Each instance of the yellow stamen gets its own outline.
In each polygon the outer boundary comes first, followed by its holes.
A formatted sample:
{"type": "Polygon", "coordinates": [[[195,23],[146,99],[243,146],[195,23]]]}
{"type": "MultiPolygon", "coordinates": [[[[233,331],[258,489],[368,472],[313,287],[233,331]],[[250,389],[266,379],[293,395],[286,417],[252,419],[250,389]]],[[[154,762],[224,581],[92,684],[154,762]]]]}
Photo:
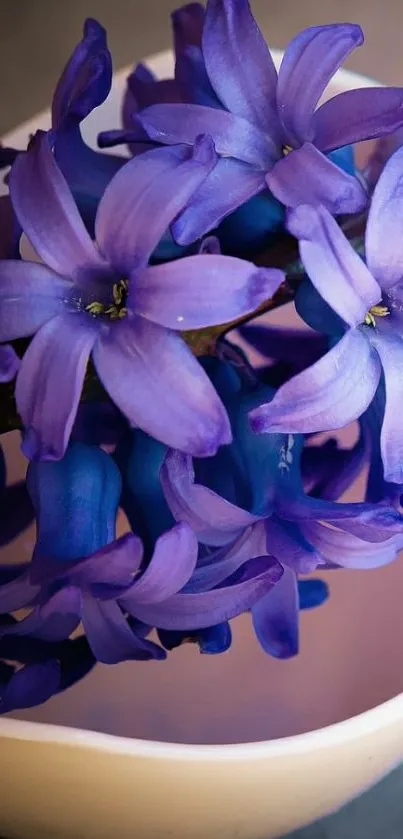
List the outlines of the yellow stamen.
{"type": "Polygon", "coordinates": [[[364,324],[372,327],[376,327],[376,322],[375,317],[385,317],[389,315],[390,311],[387,306],[383,306],[378,304],[370,308],[370,309],[365,316],[364,320],[364,324]]]}
{"type": "Polygon", "coordinates": [[[287,156],[293,149],[289,144],[285,144],[282,149],[283,156],[287,156]]]}
{"type": "Polygon", "coordinates": [[[105,312],[105,308],[103,303],[97,301],[93,301],[85,307],[88,312],[93,315],[97,315],[101,314],[105,312]]]}

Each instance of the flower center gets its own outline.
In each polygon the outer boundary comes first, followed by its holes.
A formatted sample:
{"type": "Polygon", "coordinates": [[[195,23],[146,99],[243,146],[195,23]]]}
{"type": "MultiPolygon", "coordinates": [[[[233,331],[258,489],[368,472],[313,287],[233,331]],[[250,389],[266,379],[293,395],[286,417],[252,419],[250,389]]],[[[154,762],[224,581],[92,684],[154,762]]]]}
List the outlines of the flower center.
{"type": "Polygon", "coordinates": [[[112,293],[113,299],[113,303],[109,304],[105,304],[99,301],[94,301],[88,304],[85,308],[92,316],[96,317],[101,315],[109,317],[111,320],[122,319],[127,315],[128,311],[126,304],[127,300],[128,282],[126,279],[122,279],[118,282],[113,284],[112,293]]]}
{"type": "Polygon", "coordinates": [[[284,157],[288,155],[293,149],[289,144],[285,144],[282,148],[282,153],[284,157]]]}
{"type": "Polygon", "coordinates": [[[364,324],[368,326],[375,327],[376,325],[375,317],[387,317],[390,313],[390,309],[387,307],[379,304],[370,308],[370,309],[365,316],[364,320],[364,324]]]}

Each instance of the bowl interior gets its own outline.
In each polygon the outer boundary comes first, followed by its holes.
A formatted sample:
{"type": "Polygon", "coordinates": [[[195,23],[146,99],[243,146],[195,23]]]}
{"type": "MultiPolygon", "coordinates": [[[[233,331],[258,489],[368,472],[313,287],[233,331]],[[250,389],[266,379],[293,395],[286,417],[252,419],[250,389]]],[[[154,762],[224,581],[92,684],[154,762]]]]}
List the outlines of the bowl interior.
{"type": "MultiPolygon", "coordinates": [[[[40,707],[11,714],[14,718],[97,730],[118,735],[171,742],[196,743],[230,743],[267,740],[312,730],[350,717],[394,696],[403,690],[403,669],[401,663],[403,564],[398,561],[388,567],[365,572],[355,571],[328,572],[324,574],[331,586],[331,599],[321,608],[301,615],[301,653],[295,659],[283,662],[268,658],[259,647],[247,615],[233,621],[234,638],[231,650],[220,656],[201,656],[193,646],[186,645],[171,653],[167,662],[129,663],[112,667],[98,666],[84,681],[40,707]]],[[[86,127],[86,136],[93,143],[99,129],[118,126],[120,98],[126,73],[116,78],[109,101],[91,117],[86,127]]],[[[4,437],[10,481],[24,474],[25,464],[18,448],[18,436],[14,433],[4,437]]],[[[33,530],[22,535],[2,556],[2,561],[20,561],[31,556],[33,530]]],[[[7,137],[7,142],[22,144],[32,128],[49,126],[49,115],[45,114],[7,137]]],[[[170,76],[171,58],[165,54],[153,60],[152,65],[159,76],[170,76]]],[[[330,93],[358,85],[358,77],[343,72],[330,93]]],[[[271,316],[272,321],[290,324],[296,317],[288,306],[271,316]]],[[[352,441],[355,431],[349,428],[343,438],[352,441]]],[[[362,160],[369,151],[364,148],[359,151],[362,160]]]]}

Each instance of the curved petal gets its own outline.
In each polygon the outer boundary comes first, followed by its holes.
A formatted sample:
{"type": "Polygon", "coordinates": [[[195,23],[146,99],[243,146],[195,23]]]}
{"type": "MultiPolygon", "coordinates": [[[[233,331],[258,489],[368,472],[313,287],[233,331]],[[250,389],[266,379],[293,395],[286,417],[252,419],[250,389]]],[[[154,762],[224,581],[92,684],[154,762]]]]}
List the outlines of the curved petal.
{"type": "Polygon", "coordinates": [[[306,446],[302,453],[302,469],[305,491],[318,497],[330,500],[336,500],[352,485],[363,469],[369,458],[370,450],[368,435],[360,434],[359,441],[350,449],[339,447],[338,440],[334,438],[328,440],[322,445],[306,446]]]}
{"type": "Polygon", "coordinates": [[[265,548],[265,535],[263,526],[255,525],[244,530],[240,537],[230,544],[208,554],[203,561],[199,559],[197,566],[191,578],[185,587],[182,593],[197,593],[208,591],[221,585],[241,568],[245,563],[254,558],[261,556],[265,548]]]}
{"type": "Polygon", "coordinates": [[[72,287],[70,283],[54,273],[45,266],[38,263],[19,260],[0,260],[0,341],[7,341],[32,335],[52,318],[62,313],[66,306],[66,299],[71,293],[72,287]]]}
{"type": "Polygon", "coordinates": [[[147,568],[120,600],[121,603],[128,612],[135,614],[136,604],[158,603],[168,599],[179,591],[187,583],[195,568],[197,560],[198,546],[197,540],[192,530],[185,522],[181,522],[157,540],[152,558],[147,568]]]}
{"type": "MultiPolygon", "coordinates": [[[[322,333],[322,336],[335,336],[340,337],[345,331],[346,326],[344,320],[338,316],[330,306],[325,302],[306,275],[298,287],[295,298],[295,307],[297,312],[307,325],[317,332],[322,333]]],[[[329,338],[324,337],[325,342],[329,347],[329,338]]]]}
{"type": "Polygon", "coordinates": [[[283,573],[282,567],[274,560],[268,557],[261,557],[251,560],[244,565],[242,573],[232,582],[211,591],[194,594],[178,594],[163,602],[155,605],[136,605],[136,617],[148,624],[163,629],[201,629],[227,620],[250,609],[256,602],[277,584],[283,573]]]}
{"type": "Polygon", "coordinates": [[[231,442],[231,430],[226,412],[209,379],[182,339],[175,333],[139,317],[129,315],[96,342],[93,355],[99,377],[114,402],[130,421],[169,446],[196,456],[208,456],[214,454],[220,445],[231,442]]]}
{"type": "Polygon", "coordinates": [[[201,46],[202,33],[205,15],[205,10],[203,4],[196,2],[190,2],[172,12],[171,17],[173,31],[175,54],[177,54],[190,45],[201,46]]]}
{"type": "Polygon", "coordinates": [[[60,666],[58,662],[53,660],[28,665],[15,672],[6,686],[2,689],[0,703],[0,713],[6,713],[17,710],[31,707],[44,703],[56,693],[58,692],[60,684],[60,666]]]}
{"type": "Polygon", "coordinates": [[[311,367],[294,377],[279,389],[271,401],[252,411],[250,416],[253,429],[258,433],[276,432],[303,433],[330,430],[342,427],[360,416],[368,406],[374,396],[379,380],[381,371],[379,359],[365,335],[358,330],[350,330],[330,351],[311,367]]]}
{"type": "Polygon", "coordinates": [[[285,523],[274,515],[265,521],[267,551],[269,555],[274,556],[282,565],[292,569],[294,573],[309,573],[313,571],[323,562],[319,550],[305,538],[299,526],[291,522],[285,523]]]}
{"type": "Polygon", "coordinates": [[[230,648],[232,640],[231,628],[229,622],[225,622],[200,630],[187,630],[183,631],[177,630],[158,630],[158,637],[165,649],[170,650],[174,649],[187,642],[191,642],[198,645],[201,654],[218,654],[224,652],[230,648]]]}
{"type": "Polygon", "coordinates": [[[393,334],[393,328],[386,328],[390,325],[385,324],[381,332],[373,329],[374,335],[371,334],[371,343],[375,348],[380,358],[384,374],[386,397],[384,415],[381,432],[381,451],[384,470],[384,480],[398,484],[403,483],[403,435],[402,420],[403,402],[402,383],[403,361],[403,342],[401,336],[393,334]]]}
{"type": "Polygon", "coordinates": [[[174,237],[178,244],[187,245],[198,239],[203,235],[216,228],[223,219],[266,187],[264,172],[257,170],[248,164],[231,158],[221,158],[200,187],[174,222],[171,229],[174,237]]]}
{"type": "Polygon", "coordinates": [[[313,140],[314,128],[312,119],[315,108],[321,96],[334,74],[354,48],[362,44],[364,39],[361,28],[357,25],[345,23],[309,27],[298,34],[287,46],[279,72],[277,92],[277,103],[281,120],[284,126],[286,139],[292,146],[297,146],[308,140],[313,140]]]}
{"type": "Polygon", "coordinates": [[[76,313],[59,316],[52,319],[39,331],[26,351],[22,361],[16,384],[16,398],[17,406],[26,430],[22,448],[26,456],[31,459],[56,460],[62,457],[67,445],[78,407],[87,366],[88,358],[97,336],[97,330],[89,318],[76,313]]]}
{"type": "Polygon", "coordinates": [[[90,590],[94,593],[102,595],[102,599],[108,599],[121,590],[131,585],[140,568],[143,557],[143,546],[141,541],[134,533],[128,533],[111,543],[101,548],[87,558],[79,560],[71,566],[63,566],[63,571],[68,577],[70,582],[86,590],[90,590]],[[101,589],[97,589],[97,584],[101,586],[101,589]]]}
{"type": "Polygon", "coordinates": [[[133,115],[137,112],[151,105],[162,103],[179,102],[181,101],[177,83],[172,79],[168,79],[158,80],[143,63],[136,65],[133,71],[129,76],[127,80],[127,89],[126,96],[128,101],[125,101],[123,105],[123,125],[130,129],[134,125],[133,115]]]}
{"type": "Polygon", "coordinates": [[[11,345],[5,344],[0,346],[0,383],[5,383],[13,380],[17,374],[20,365],[20,361],[19,357],[11,345]]]}
{"type": "Polygon", "coordinates": [[[320,149],[327,152],[344,146],[362,141],[389,135],[401,127],[403,123],[403,89],[398,87],[369,87],[361,89],[345,91],[329,100],[325,103],[315,112],[313,120],[315,132],[315,145],[320,149]]]}
{"type": "Polygon", "coordinates": [[[78,278],[87,270],[93,268],[104,271],[105,264],[86,230],[68,186],[57,164],[50,147],[49,134],[38,132],[28,151],[19,155],[10,174],[10,192],[15,212],[23,229],[40,258],[53,270],[69,278],[78,278]],[[42,196],[38,206],[38,195],[42,196]]]}
{"type": "Polygon", "coordinates": [[[369,543],[352,534],[324,526],[321,522],[304,522],[301,527],[305,535],[317,548],[326,560],[339,566],[355,569],[365,569],[381,567],[393,561],[396,557],[403,543],[403,537],[393,537],[385,541],[374,543],[369,543]]]}
{"type": "Polygon", "coordinates": [[[85,596],[82,608],[82,619],[87,638],[93,652],[98,661],[108,664],[115,664],[122,661],[137,660],[162,659],[166,657],[166,653],[154,643],[138,636],[129,626],[121,611],[120,607],[114,601],[102,602],[85,596]]]}
{"type": "Polygon", "coordinates": [[[272,590],[254,604],[252,608],[252,615],[254,630],[261,645],[265,651],[274,657],[284,659],[289,658],[297,654],[299,650],[299,639],[298,620],[299,604],[297,578],[295,573],[292,569],[285,567],[282,577],[272,590]]]}
{"type": "Polygon", "coordinates": [[[28,616],[8,627],[0,628],[0,634],[15,635],[31,635],[45,641],[57,642],[68,638],[77,627],[80,621],[81,603],[81,595],[77,588],[66,585],[44,603],[36,606],[28,616]]]}
{"type": "Polygon", "coordinates": [[[367,263],[370,270],[378,280],[383,289],[388,289],[394,286],[402,279],[403,247],[402,227],[403,223],[403,192],[402,188],[403,166],[403,145],[389,158],[375,188],[372,199],[366,228],[365,247],[367,263]]]}
{"type": "Polygon", "coordinates": [[[4,614],[18,610],[32,603],[40,592],[40,585],[32,583],[29,572],[27,571],[17,577],[17,578],[6,583],[1,582],[0,591],[0,614],[4,614]]]}
{"type": "Polygon", "coordinates": [[[195,104],[162,104],[149,107],[140,113],[137,118],[149,137],[156,142],[172,145],[182,143],[193,145],[197,136],[205,132],[211,136],[218,154],[232,157],[266,171],[271,168],[278,156],[277,147],[264,132],[247,120],[227,111],[195,104]]]}
{"type": "Polygon", "coordinates": [[[133,286],[133,291],[129,293],[129,304],[137,314],[168,328],[184,330],[197,329],[231,321],[258,308],[261,304],[271,298],[284,279],[284,273],[276,269],[257,268],[253,263],[230,256],[205,254],[186,257],[173,262],[147,268],[137,274],[133,286]]]}
{"type": "Polygon", "coordinates": [[[176,520],[187,522],[195,533],[199,541],[205,544],[220,546],[230,543],[241,534],[242,530],[260,520],[261,516],[256,516],[231,503],[206,487],[194,482],[194,472],[190,457],[173,450],[167,456],[161,470],[160,479],[167,502],[176,520]]]}
{"type": "Polygon", "coordinates": [[[175,72],[175,86],[179,95],[163,101],[192,103],[215,108],[221,108],[222,106],[214,91],[207,74],[204,57],[201,48],[197,46],[187,46],[182,52],[176,55],[175,72]]]}
{"type": "Polygon", "coordinates": [[[298,238],[300,256],[309,278],[321,296],[344,321],[351,326],[356,326],[363,322],[366,314],[373,305],[379,303],[382,295],[380,287],[361,258],[348,241],[335,220],[323,206],[301,205],[288,213],[287,229],[298,238]]]}
{"type": "Polygon", "coordinates": [[[358,212],[365,208],[368,200],[365,190],[357,178],[344,171],[310,143],[306,142],[301,148],[291,152],[280,160],[276,164],[266,176],[267,185],[277,199],[288,207],[293,207],[303,204],[322,205],[335,215],[358,212]]]}
{"type": "Polygon", "coordinates": [[[112,60],[107,46],[106,31],[96,20],[89,18],[84,23],[83,37],[70,57],[56,86],[52,104],[52,128],[59,128],[67,118],[72,118],[80,122],[95,108],[104,102],[110,90],[112,79],[112,60]]]}
{"type": "Polygon", "coordinates": [[[126,164],[115,177],[105,192],[99,206],[95,225],[96,237],[99,245],[115,268],[126,274],[138,267],[146,264],[152,252],[173,219],[185,205],[193,193],[216,164],[216,156],[210,139],[204,135],[198,138],[193,150],[183,147],[175,149],[161,148],[147,152],[126,164]]]}
{"type": "Polygon", "coordinates": [[[248,0],[210,0],[207,4],[202,43],[207,72],[215,92],[227,110],[246,119],[271,135],[279,145],[281,141],[276,105],[277,74],[274,63],[264,38],[252,13],[248,0]]]}

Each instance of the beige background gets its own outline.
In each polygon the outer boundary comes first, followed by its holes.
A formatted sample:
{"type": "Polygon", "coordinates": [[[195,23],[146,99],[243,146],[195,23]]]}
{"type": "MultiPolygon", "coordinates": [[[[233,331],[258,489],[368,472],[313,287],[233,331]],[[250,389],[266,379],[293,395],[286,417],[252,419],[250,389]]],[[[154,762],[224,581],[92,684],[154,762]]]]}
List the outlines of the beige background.
{"type": "MultiPolygon", "coordinates": [[[[72,48],[79,38],[83,19],[89,15],[97,17],[108,29],[110,45],[117,69],[150,53],[166,48],[170,44],[169,14],[173,0],[69,0],[0,0],[0,134],[48,105],[58,75],[72,48]]],[[[362,24],[367,43],[350,58],[348,67],[392,84],[403,84],[403,53],[402,48],[403,0],[340,0],[336,3],[325,0],[288,0],[255,0],[253,6],[267,38],[274,46],[282,48],[298,29],[312,24],[348,20],[362,24]]],[[[400,839],[403,835],[403,805],[402,801],[403,771],[399,769],[374,791],[364,796],[335,816],[294,835],[293,839],[380,839],[400,839]]]]}

